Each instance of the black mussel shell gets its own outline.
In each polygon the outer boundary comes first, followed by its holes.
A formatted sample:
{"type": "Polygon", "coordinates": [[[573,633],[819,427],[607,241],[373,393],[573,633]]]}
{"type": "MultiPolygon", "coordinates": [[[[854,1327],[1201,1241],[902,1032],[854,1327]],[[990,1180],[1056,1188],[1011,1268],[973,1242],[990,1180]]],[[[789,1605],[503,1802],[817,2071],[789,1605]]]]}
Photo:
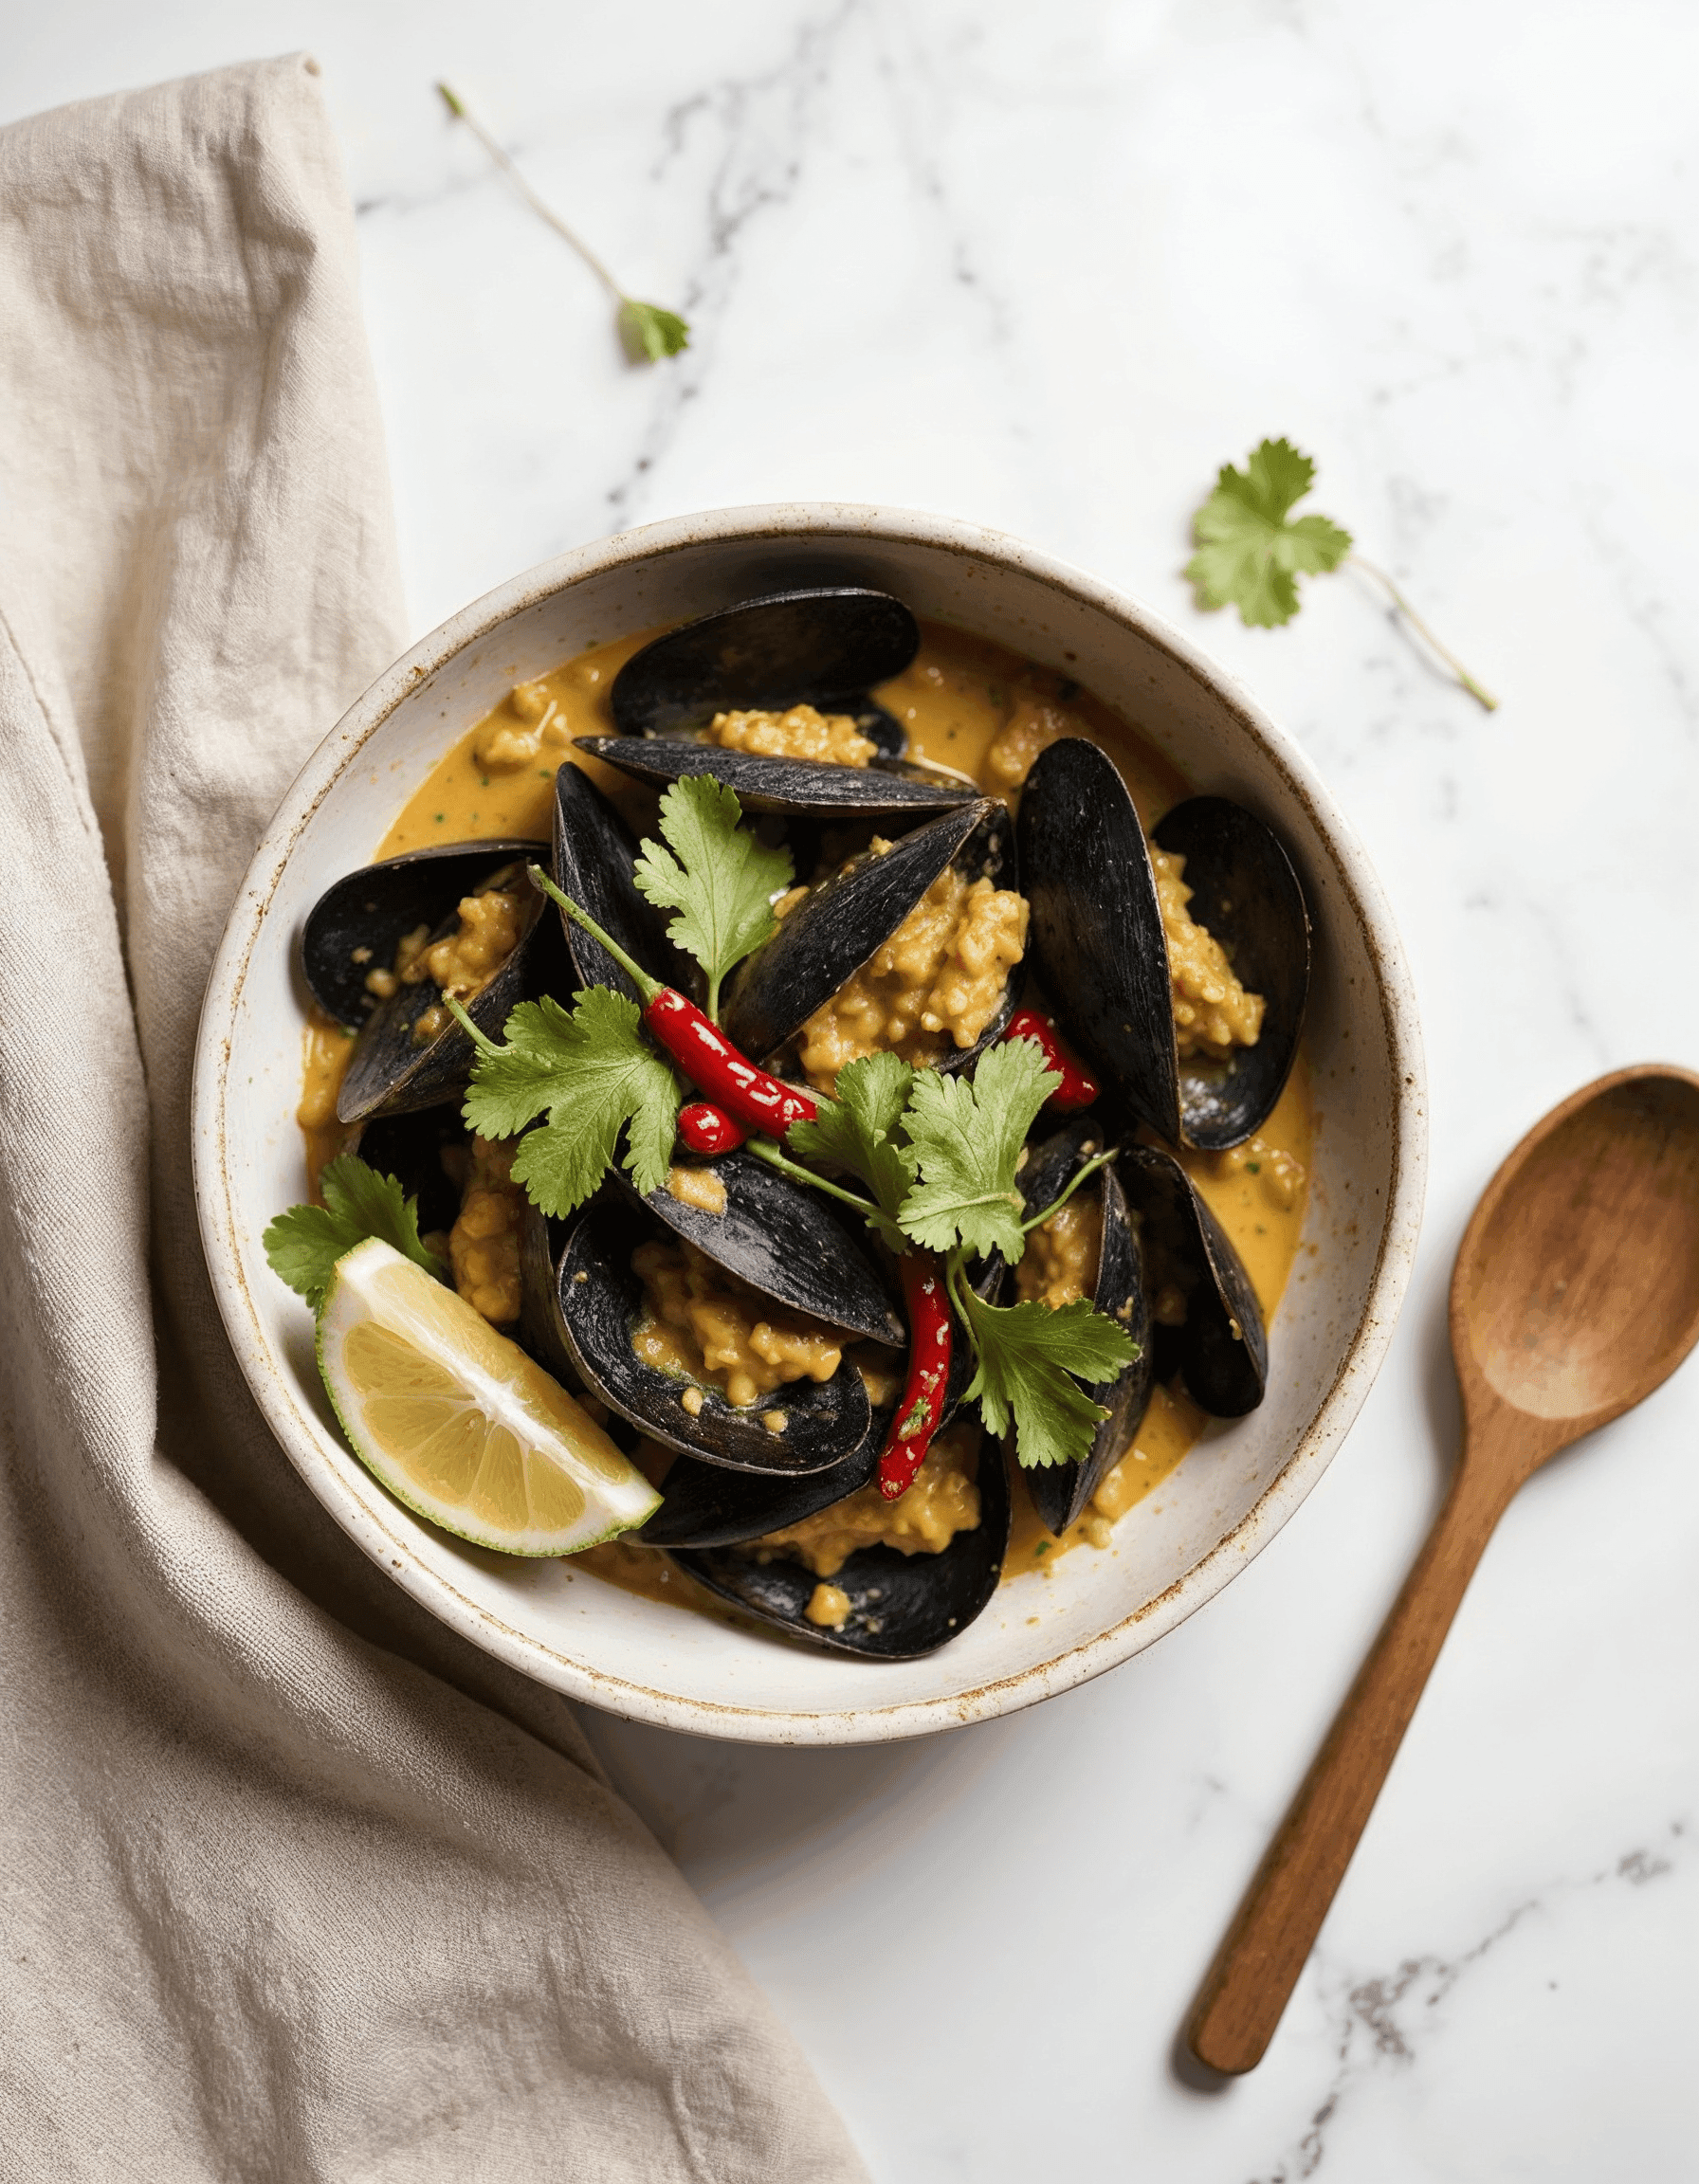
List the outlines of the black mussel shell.
{"type": "Polygon", "coordinates": [[[441,1104],[431,1108],[372,1119],[358,1128],[346,1147],[377,1172],[397,1178],[407,1195],[416,1198],[420,1234],[448,1233],[458,1218],[465,1179],[471,1168],[470,1135],[456,1104],[441,1104]]]}
{"type": "MultiPolygon", "coordinates": [[[[401,984],[389,998],[380,1002],[356,1041],[338,1094],[337,1115],[344,1124],[423,1109],[453,1098],[468,1083],[474,1053],[471,1037],[454,1021],[423,1046],[413,1039],[413,1024],[441,995],[428,977],[415,984],[401,984]]],[[[472,1021],[488,1035],[499,1036],[513,1007],[520,1001],[560,987],[567,968],[557,920],[541,917],[547,901],[525,882],[519,876],[526,896],[524,930],[511,956],[490,982],[466,1005],[472,1021]]],[[[453,930],[458,912],[452,906],[431,934],[434,940],[453,930]]],[[[499,867],[488,867],[462,893],[468,893],[499,875],[499,867]]]]}
{"type": "Polygon", "coordinates": [[[683,776],[710,774],[734,790],[746,811],[903,821],[975,800],[980,792],[973,783],[897,759],[879,761],[865,768],[761,755],[677,738],[642,739],[603,737],[576,738],[577,747],[634,778],[661,790],[683,776]]]}
{"type": "Polygon", "coordinates": [[[502,866],[516,861],[546,860],[547,845],[533,840],[497,840],[436,846],[362,867],[339,880],[320,897],[304,921],[301,942],[302,971],[314,1000],[326,1014],[351,1028],[363,1026],[376,1005],[364,981],[371,969],[391,967],[401,938],[423,923],[434,930],[456,903],[502,866]]]}
{"type": "Polygon", "coordinates": [[[1130,1113],[1173,1143],[1178,1140],[1178,1097],[1170,983],[1155,881],[1137,810],[1113,761],[1099,746],[1069,737],[1042,752],[1022,789],[1018,829],[1021,865],[1031,913],[1029,952],[1035,974],[1051,996],[1068,1035],[1105,1076],[1130,1113]]]}
{"type": "Polygon", "coordinates": [[[1190,914],[1222,943],[1243,986],[1266,998],[1262,1031],[1255,1046],[1235,1049],[1226,1065],[1206,1065],[1194,1058],[1178,1063],[1180,1111],[1187,1143],[1216,1151],[1240,1143],[1254,1133],[1275,1106],[1295,1057],[1305,1012],[1310,970],[1310,928],[1304,895],[1288,853],[1274,833],[1244,808],[1225,798],[1199,795],[1172,809],[1153,831],[1159,847],[1186,858],[1184,880],[1193,892],[1190,914]]]}
{"type": "Polygon", "coordinates": [[[959,1532],[941,1554],[906,1556],[885,1545],[856,1551],[831,1579],[819,1580],[800,1563],[776,1555],[765,1563],[729,1547],[677,1553],[682,1568],[727,1602],[795,1638],[828,1650],[874,1659],[912,1660],[936,1650],[959,1634],[982,1611],[996,1592],[1010,1533],[1010,1500],[1007,1475],[998,1447],[983,1437],[977,1461],[982,1520],[973,1532],[959,1532]],[[817,1583],[838,1586],[850,1600],[849,1618],[841,1631],[814,1626],[804,1612],[817,1583]]]}
{"type": "MultiPolygon", "coordinates": [[[[1013,828],[1006,807],[994,799],[976,799],[913,830],[880,854],[865,853],[813,887],[738,974],[722,1014],[727,1036],[747,1054],[774,1056],[903,922],[947,866],[953,864],[971,880],[985,876],[1001,888],[1018,888],[1013,828]]],[[[948,1050],[938,1066],[949,1072],[966,1067],[1001,1034],[1017,1003],[1023,966],[1014,966],[996,1014],[972,1048],[948,1050]]]]}
{"type": "MultiPolygon", "coordinates": [[[[1114,1164],[1082,1185],[1082,1192],[1098,1193],[1103,1218],[1102,1244],[1097,1279],[1090,1300],[1096,1309],[1118,1320],[1140,1348],[1140,1355],[1112,1384],[1088,1386],[1087,1392],[1110,1413],[1098,1427],[1087,1457],[1068,1465],[1032,1467],[1024,1476],[1040,1520],[1058,1537],[1082,1515],[1104,1476],[1124,1454],[1147,1407],[1152,1384],[1152,1349],[1139,1241],[1114,1164]]],[[[1019,1180],[1029,1216],[1056,1200],[1077,1168],[1103,1146],[1102,1128],[1080,1117],[1035,1146],[1019,1180]]]]}
{"type": "Polygon", "coordinates": [[[1152,1322],[1152,1353],[1155,1374],[1165,1381],[1178,1369],[1192,1398],[1212,1416],[1237,1417],[1256,1408],[1263,1399],[1268,1377],[1268,1335],[1252,1284],[1232,1243],[1178,1162],[1160,1149],[1139,1146],[1124,1151],[1116,1166],[1140,1235],[1145,1283],[1153,1309],[1165,1287],[1178,1287],[1187,1298],[1186,1319],[1178,1328],[1152,1322]]]}
{"type": "Polygon", "coordinates": [[[1149,853],[1134,804],[1109,755],[1083,738],[1064,738],[1040,755],[1022,792],[1019,830],[1021,861],[1032,915],[1032,957],[1070,1035],[1109,1082],[1122,1106],[1169,1142],[1221,1150],[1249,1138],[1272,1110],[1296,1053],[1308,981],[1309,936],[1303,898],[1288,858],[1274,834],[1244,808],[1218,797],[1191,798],[1169,812],[1155,832],[1160,847],[1185,854],[1195,917],[1223,943],[1240,978],[1268,1001],[1261,1039],[1222,1065],[1178,1064],[1167,952],[1149,853]]]}
{"type": "MultiPolygon", "coordinates": [[[[416,1199],[421,1235],[445,1235],[454,1228],[472,1161],[471,1136],[456,1104],[445,1103],[425,1110],[376,1119],[360,1126],[348,1146],[377,1172],[396,1176],[407,1194],[416,1199]]],[[[571,1388],[578,1384],[561,1325],[556,1271],[560,1243],[556,1229],[527,1198],[522,1203],[521,1240],[521,1311],[518,1323],[503,1324],[498,1330],[519,1342],[543,1368],[571,1388]]]]}
{"type": "Polygon", "coordinates": [[[837,1330],[888,1345],[904,1340],[904,1324],[876,1268],[820,1193],[791,1181],[744,1149],[716,1158],[710,1172],[725,1192],[725,1210],[717,1214],[675,1197],[666,1187],[641,1199],[622,1169],[613,1173],[622,1189],[676,1235],[695,1246],[709,1259],[768,1297],[837,1330]]]}
{"type": "MultiPolygon", "coordinates": [[[[622,819],[578,766],[564,763],[557,772],[553,872],[557,885],[590,913],[636,961],[664,983],[690,992],[695,975],[690,963],[667,937],[667,920],[638,890],[633,876],[637,846],[622,819]]],[[[597,941],[557,911],[571,963],[574,989],[604,985],[634,1000],[641,999],[631,979],[597,941]]]]}
{"type": "Polygon", "coordinates": [[[564,1338],[584,1385],[656,1441],[715,1464],[754,1472],[803,1474],[836,1466],[858,1448],[870,1431],[870,1407],[862,1378],[847,1362],[825,1383],[802,1379],[775,1390],[767,1400],[745,1410],[733,1410],[716,1388],[705,1388],[700,1411],[689,1413],[681,1399],[688,1384],[643,1361],[631,1345],[641,1310],[641,1283],[630,1269],[634,1226],[616,1204],[590,1209],[571,1230],[559,1265],[558,1285],[564,1338]],[[767,1430],[762,1416],[781,1410],[787,1423],[778,1433],[767,1430]]]}
{"type": "Polygon", "coordinates": [[[888,594],[853,586],[776,592],[700,617],[656,639],[627,662],[615,678],[609,697],[615,725],[623,736],[681,737],[706,726],[720,710],[784,710],[806,701],[824,711],[849,712],[886,756],[901,756],[906,740],[901,726],[868,696],[873,687],[906,668],[919,647],[920,633],[910,610],[888,594]]]}
{"type": "MultiPolygon", "coordinates": [[[[663,1502],[636,1537],[647,1546],[705,1548],[750,1540],[798,1522],[855,1492],[872,1481],[896,1404],[875,1407],[868,1437],[855,1452],[830,1470],[795,1479],[738,1474],[681,1454],[668,1470],[662,1489],[663,1502]]],[[[974,1363],[969,1343],[959,1338],[955,1343],[941,1428],[952,1420],[973,1374],[974,1363]]],[[[976,1262],[968,1276],[977,1293],[987,1302],[996,1302],[1005,1272],[1000,1254],[993,1253],[987,1261],[976,1262]]],[[[897,1369],[903,1371],[906,1358],[898,1356],[897,1369]]]]}

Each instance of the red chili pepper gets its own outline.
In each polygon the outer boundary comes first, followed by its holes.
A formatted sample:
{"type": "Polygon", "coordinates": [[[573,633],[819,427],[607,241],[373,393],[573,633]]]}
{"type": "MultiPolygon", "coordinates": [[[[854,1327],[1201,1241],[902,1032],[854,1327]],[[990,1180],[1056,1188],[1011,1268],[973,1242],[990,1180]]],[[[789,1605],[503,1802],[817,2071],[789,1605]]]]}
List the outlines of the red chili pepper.
{"type": "Polygon", "coordinates": [[[597,939],[635,984],[644,1001],[643,1021],[665,1051],[728,1119],[745,1132],[781,1138],[794,1122],[815,1119],[819,1105],[812,1095],[785,1084],[744,1057],[706,1013],[681,991],[661,984],[641,968],[582,907],[563,893],[539,866],[527,867],[534,883],[557,903],[567,917],[597,939]]]}
{"type": "Polygon", "coordinates": [[[1021,1038],[1032,1039],[1042,1048],[1048,1067],[1060,1075],[1063,1082],[1046,1104],[1057,1111],[1081,1109],[1092,1104],[1100,1096],[1101,1085],[1063,1040],[1054,1017],[1025,1008],[1013,1016],[1003,1036],[1005,1042],[1021,1038]]]}
{"type": "Polygon", "coordinates": [[[877,1477],[881,1495],[889,1502],[900,1498],[912,1483],[941,1420],[952,1358],[953,1330],[950,1308],[937,1259],[929,1251],[905,1250],[899,1263],[909,1326],[909,1361],[905,1386],[879,1459],[877,1477]]]}
{"type": "Polygon", "coordinates": [[[678,1136],[689,1149],[704,1156],[718,1156],[744,1143],[747,1134],[720,1108],[706,1101],[693,1101],[681,1108],[677,1120],[678,1136]]]}

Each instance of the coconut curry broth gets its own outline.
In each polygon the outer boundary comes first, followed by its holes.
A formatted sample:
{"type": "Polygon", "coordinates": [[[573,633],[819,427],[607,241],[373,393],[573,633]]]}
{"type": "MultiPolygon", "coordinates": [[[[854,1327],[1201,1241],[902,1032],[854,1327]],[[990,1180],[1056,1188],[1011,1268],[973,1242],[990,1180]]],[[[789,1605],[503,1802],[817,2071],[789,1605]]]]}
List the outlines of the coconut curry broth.
{"type": "MultiPolygon", "coordinates": [[[[996,645],[940,625],[923,622],[923,645],[911,665],[873,694],[905,726],[914,753],[973,775],[988,792],[1013,799],[1038,753],[1062,735],[1085,735],[1110,752],[1148,831],[1189,791],[1181,776],[1087,691],[996,645]]],[[[661,631],[650,628],[587,651],[515,690],[459,740],[413,794],[375,850],[380,859],[436,843],[501,837],[549,839],[553,826],[555,772],[561,762],[579,764],[639,832],[652,825],[653,794],[572,746],[575,737],[613,733],[607,694],[619,666],[661,631]]],[[[1314,1123],[1306,1062],[1302,1050],[1280,1102],[1251,1143],[1221,1156],[1185,1152],[1179,1157],[1246,1264],[1267,1320],[1272,1320],[1298,1249],[1306,1202],[1314,1123]]],[[[1178,1389],[1158,1387],[1130,1448],[1102,1483],[1087,1514],[1059,1540],[1043,1529],[1015,1468],[1013,1538],[1004,1575],[1048,1567],[1076,1544],[1110,1545],[1113,1520],[1162,1483],[1199,1438],[1209,1420],[1178,1389]]],[[[352,1043],[339,1028],[316,1018],[306,1030],[301,1122],[312,1179],[341,1144],[334,1103],[352,1043]]],[[[630,1590],[674,1601],[708,1599],[658,1554],[615,1542],[573,1559],[630,1590]]]]}

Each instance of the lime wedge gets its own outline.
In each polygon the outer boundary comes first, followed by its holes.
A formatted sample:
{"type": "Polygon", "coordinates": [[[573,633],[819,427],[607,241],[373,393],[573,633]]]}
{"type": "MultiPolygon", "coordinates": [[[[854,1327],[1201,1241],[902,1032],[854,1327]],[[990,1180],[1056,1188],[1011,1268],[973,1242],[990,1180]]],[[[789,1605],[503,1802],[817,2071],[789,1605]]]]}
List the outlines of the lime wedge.
{"type": "Polygon", "coordinates": [[[525,1556],[573,1554],[643,1522],[659,1504],[660,1496],[569,1393],[457,1295],[378,1238],[368,1239],[339,1260],[317,1326],[320,1370],[355,1452],[392,1494],[437,1525],[484,1547],[525,1556]]]}

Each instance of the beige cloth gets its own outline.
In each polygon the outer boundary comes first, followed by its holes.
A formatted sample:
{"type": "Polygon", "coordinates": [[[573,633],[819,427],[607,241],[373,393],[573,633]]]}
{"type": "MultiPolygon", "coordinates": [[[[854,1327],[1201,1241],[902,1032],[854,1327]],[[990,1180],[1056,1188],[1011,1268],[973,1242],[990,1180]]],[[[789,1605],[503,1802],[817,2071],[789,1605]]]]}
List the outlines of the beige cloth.
{"type": "Polygon", "coordinates": [[[8,2178],[381,2180],[853,2179],[863,2172],[806,2066],[668,1862],[604,1784],[565,1703],[468,1649],[382,1580],[307,1497],[250,1403],[219,1328],[200,1258],[189,1167],[189,1063],[202,989],[218,934],[259,830],[314,743],[400,645],[401,617],[381,436],[357,309],[352,219],[310,64],[295,58],[75,107],[0,132],[0,1639],[6,1782],[0,1809],[0,2173],[8,2178]]]}

